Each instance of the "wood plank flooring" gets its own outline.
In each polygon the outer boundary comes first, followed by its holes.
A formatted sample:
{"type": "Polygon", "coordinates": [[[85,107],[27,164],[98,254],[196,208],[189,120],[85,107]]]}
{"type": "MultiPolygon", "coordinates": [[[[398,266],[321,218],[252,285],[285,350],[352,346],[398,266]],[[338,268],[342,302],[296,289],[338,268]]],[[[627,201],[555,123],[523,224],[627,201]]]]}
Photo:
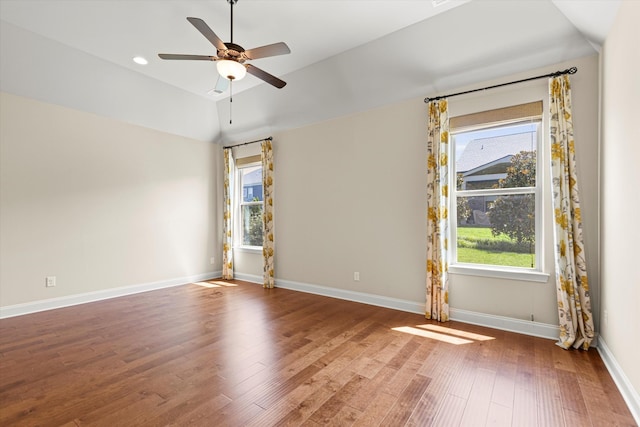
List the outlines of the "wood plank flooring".
{"type": "Polygon", "coordinates": [[[634,420],[596,351],[564,351],[548,340],[453,322],[442,324],[425,321],[423,316],[281,289],[265,290],[258,285],[244,282],[210,281],[0,320],[0,426],[262,426],[379,426],[636,426],[634,420]]]}

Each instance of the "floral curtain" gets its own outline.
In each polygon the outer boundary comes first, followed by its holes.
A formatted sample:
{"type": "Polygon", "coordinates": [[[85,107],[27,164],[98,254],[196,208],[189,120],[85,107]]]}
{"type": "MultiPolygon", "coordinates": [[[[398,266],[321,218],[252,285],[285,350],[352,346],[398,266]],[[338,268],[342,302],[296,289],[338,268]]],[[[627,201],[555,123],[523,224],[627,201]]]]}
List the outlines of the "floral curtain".
{"type": "Polygon", "coordinates": [[[222,278],[226,280],[230,280],[234,278],[233,271],[233,251],[232,228],[233,221],[232,208],[232,201],[231,197],[233,190],[233,184],[234,164],[232,150],[230,147],[223,150],[224,160],[224,174],[223,203],[223,250],[222,261],[223,267],[222,274],[222,278]]]}
{"type": "Polygon", "coordinates": [[[262,174],[263,184],[263,199],[264,203],[263,222],[263,277],[264,281],[263,288],[273,288],[275,283],[274,276],[274,226],[273,203],[273,160],[272,141],[268,139],[261,143],[262,174]]]}
{"type": "Polygon", "coordinates": [[[448,218],[448,159],[449,125],[447,100],[429,102],[428,132],[427,147],[428,151],[427,164],[427,216],[426,305],[425,314],[427,319],[432,319],[445,322],[449,320],[448,285],[448,237],[449,233],[448,218]]]}
{"type": "Polygon", "coordinates": [[[551,168],[552,174],[554,223],[556,284],[560,327],[560,335],[558,345],[566,349],[570,347],[588,349],[594,337],[594,329],[586,267],[577,177],[571,106],[571,96],[569,76],[563,75],[549,79],[550,105],[551,168]]]}

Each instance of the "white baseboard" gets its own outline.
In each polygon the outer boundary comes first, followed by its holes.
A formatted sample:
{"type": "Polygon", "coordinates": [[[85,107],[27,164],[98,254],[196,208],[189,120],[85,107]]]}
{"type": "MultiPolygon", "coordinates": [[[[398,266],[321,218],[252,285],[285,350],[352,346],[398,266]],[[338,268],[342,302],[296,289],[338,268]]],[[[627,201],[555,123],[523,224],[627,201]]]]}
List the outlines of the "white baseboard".
{"type": "MultiPolygon", "coordinates": [[[[418,314],[424,314],[426,303],[399,299],[371,294],[285,280],[276,280],[276,286],[282,288],[368,304],[418,314]]],[[[519,319],[474,312],[451,308],[450,313],[451,320],[529,335],[557,340],[559,333],[558,326],[536,322],[526,321],[519,319]]],[[[254,280],[257,276],[241,275],[237,275],[240,280],[254,281],[259,283],[262,279],[254,280]],[[243,276],[247,279],[240,279],[243,276]]]]}
{"type": "Polygon", "coordinates": [[[554,325],[501,316],[469,311],[460,309],[450,308],[450,316],[451,320],[507,331],[533,336],[557,340],[559,336],[559,327],[554,325]]]}
{"type": "MultiPolygon", "coordinates": [[[[56,298],[9,306],[0,307],[0,319],[96,301],[169,287],[197,281],[207,280],[220,277],[221,271],[214,272],[156,282],[116,288],[56,298]]],[[[413,301],[329,287],[318,285],[278,279],[275,283],[277,287],[340,299],[424,315],[424,302],[413,301]]],[[[540,337],[552,339],[558,339],[558,326],[505,317],[451,308],[450,312],[451,320],[540,337]]],[[[239,273],[234,273],[235,279],[261,284],[263,280],[262,276],[239,273]]]]}
{"type": "MultiPolygon", "coordinates": [[[[170,287],[192,282],[213,279],[221,276],[221,271],[214,272],[162,281],[109,289],[9,306],[0,307],[0,319],[91,302],[170,287]]],[[[346,300],[418,314],[424,314],[424,302],[418,302],[366,293],[286,280],[276,280],[276,286],[281,288],[346,300]]],[[[559,330],[557,326],[511,318],[451,308],[450,312],[451,320],[540,337],[552,339],[557,339],[559,330]]],[[[239,273],[235,273],[235,279],[261,284],[263,280],[262,276],[239,273]]]]}
{"type": "Polygon", "coordinates": [[[245,281],[258,284],[263,284],[263,277],[261,276],[247,274],[234,272],[234,279],[245,281]]]}
{"type": "Polygon", "coordinates": [[[604,363],[625,401],[637,424],[640,425],[640,395],[634,388],[630,381],[618,363],[602,337],[600,337],[597,349],[604,363]]]}
{"type": "Polygon", "coordinates": [[[202,274],[154,282],[115,288],[55,298],[1,307],[0,308],[0,319],[65,307],[123,296],[165,288],[189,283],[217,278],[221,276],[221,271],[202,274]]]}
{"type": "Polygon", "coordinates": [[[424,303],[417,302],[394,298],[359,292],[323,286],[284,280],[276,279],[276,286],[280,288],[289,289],[319,295],[382,307],[394,309],[402,311],[420,314],[424,314],[424,303]]]}

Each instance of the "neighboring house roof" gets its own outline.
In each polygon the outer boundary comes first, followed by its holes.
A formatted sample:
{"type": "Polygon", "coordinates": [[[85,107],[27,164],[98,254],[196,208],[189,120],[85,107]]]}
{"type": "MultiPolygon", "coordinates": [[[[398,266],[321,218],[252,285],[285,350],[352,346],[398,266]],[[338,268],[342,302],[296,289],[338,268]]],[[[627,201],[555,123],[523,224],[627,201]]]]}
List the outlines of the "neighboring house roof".
{"type": "Polygon", "coordinates": [[[253,171],[244,175],[243,183],[245,186],[258,184],[262,184],[262,170],[261,168],[253,171]]]}
{"type": "Polygon", "coordinates": [[[506,174],[506,165],[510,163],[511,159],[513,156],[512,154],[508,154],[508,155],[484,164],[470,170],[461,172],[463,175],[463,177],[467,177],[478,174],[481,175],[485,175],[489,173],[493,173],[506,174]]]}
{"type": "Polygon", "coordinates": [[[456,166],[457,172],[462,173],[487,165],[501,159],[510,160],[511,156],[515,155],[521,151],[530,151],[536,147],[535,136],[535,132],[525,132],[521,133],[500,136],[476,139],[469,142],[462,154],[457,161],[456,166]]]}

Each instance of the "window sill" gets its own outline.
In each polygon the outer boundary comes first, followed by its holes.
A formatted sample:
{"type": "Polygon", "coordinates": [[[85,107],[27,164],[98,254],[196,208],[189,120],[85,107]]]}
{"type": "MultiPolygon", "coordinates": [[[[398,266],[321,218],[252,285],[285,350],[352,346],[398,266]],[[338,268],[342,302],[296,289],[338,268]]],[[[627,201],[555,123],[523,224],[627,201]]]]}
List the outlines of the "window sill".
{"type": "Polygon", "coordinates": [[[263,249],[262,247],[252,246],[236,246],[238,247],[234,247],[234,251],[236,251],[246,253],[262,254],[263,253],[263,249]]]}
{"type": "Polygon", "coordinates": [[[542,283],[548,282],[550,274],[539,272],[539,271],[512,269],[500,269],[489,267],[466,265],[454,265],[449,267],[449,273],[452,274],[498,278],[511,280],[528,281],[542,283]]]}

